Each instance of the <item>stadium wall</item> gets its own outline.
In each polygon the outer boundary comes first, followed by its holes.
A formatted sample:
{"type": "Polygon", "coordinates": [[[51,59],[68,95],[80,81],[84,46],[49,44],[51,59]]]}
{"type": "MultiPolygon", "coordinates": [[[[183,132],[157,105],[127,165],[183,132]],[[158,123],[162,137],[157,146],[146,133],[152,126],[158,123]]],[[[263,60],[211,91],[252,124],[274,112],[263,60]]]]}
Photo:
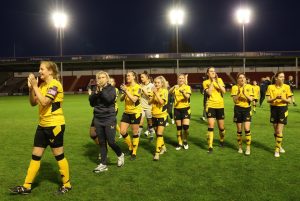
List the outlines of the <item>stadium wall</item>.
{"type": "MultiPolygon", "coordinates": [[[[246,68],[246,72],[271,72],[275,73],[279,71],[295,71],[295,67],[293,66],[288,66],[284,67],[248,67],[246,68]]],[[[126,68],[126,72],[132,70],[133,70],[139,74],[146,70],[147,71],[151,74],[172,74],[176,73],[176,67],[172,68],[152,68],[138,69],[126,68]]],[[[85,70],[83,71],[65,71],[63,72],[63,76],[75,76],[79,77],[85,75],[94,75],[100,70],[85,70]]],[[[180,73],[204,73],[206,72],[206,68],[193,67],[188,67],[190,68],[180,68],[180,73]]],[[[239,72],[243,72],[243,67],[225,67],[223,68],[217,68],[217,72],[224,73],[239,72]]],[[[122,70],[118,69],[111,69],[109,70],[105,70],[111,75],[121,75],[123,74],[122,70]]],[[[27,77],[29,73],[30,72],[16,72],[15,74],[14,72],[14,77],[27,77]]],[[[36,76],[39,73],[35,73],[36,76]]]]}

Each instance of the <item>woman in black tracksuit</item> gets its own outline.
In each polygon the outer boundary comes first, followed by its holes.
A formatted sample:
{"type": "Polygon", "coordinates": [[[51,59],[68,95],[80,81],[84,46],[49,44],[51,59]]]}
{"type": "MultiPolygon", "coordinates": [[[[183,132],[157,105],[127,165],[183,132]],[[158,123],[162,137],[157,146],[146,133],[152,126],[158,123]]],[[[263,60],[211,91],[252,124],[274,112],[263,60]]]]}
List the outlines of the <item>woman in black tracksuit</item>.
{"type": "Polygon", "coordinates": [[[109,74],[103,71],[101,71],[96,74],[97,84],[97,88],[95,92],[89,96],[90,105],[94,108],[94,123],[99,142],[100,147],[101,159],[100,163],[94,170],[95,173],[103,172],[108,170],[107,165],[107,150],[106,143],[111,147],[118,157],[117,167],[120,167],[124,165],[124,155],[121,150],[119,146],[115,143],[116,127],[116,119],[115,106],[116,92],[115,87],[109,84],[109,74]]]}

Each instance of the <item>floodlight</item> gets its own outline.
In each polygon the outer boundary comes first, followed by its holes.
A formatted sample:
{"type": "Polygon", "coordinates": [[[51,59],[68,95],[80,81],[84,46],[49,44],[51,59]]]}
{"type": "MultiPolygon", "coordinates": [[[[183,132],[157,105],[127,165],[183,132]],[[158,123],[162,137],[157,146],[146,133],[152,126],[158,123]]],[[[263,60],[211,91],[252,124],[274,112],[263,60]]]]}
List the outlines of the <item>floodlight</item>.
{"type": "Polygon", "coordinates": [[[250,22],[251,12],[251,10],[247,8],[241,8],[237,10],[236,13],[236,17],[239,23],[244,24],[246,24],[250,22]]]}
{"type": "Polygon", "coordinates": [[[53,12],[52,19],[56,28],[65,28],[67,24],[68,19],[66,14],[62,12],[55,12],[54,14],[53,12]]]}

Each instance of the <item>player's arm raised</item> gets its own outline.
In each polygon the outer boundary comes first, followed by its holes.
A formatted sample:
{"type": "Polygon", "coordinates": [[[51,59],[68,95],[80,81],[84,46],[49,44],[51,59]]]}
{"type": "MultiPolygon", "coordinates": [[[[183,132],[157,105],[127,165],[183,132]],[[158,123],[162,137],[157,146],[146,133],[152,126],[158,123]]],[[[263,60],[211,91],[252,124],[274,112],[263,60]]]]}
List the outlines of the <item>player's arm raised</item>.
{"type": "Polygon", "coordinates": [[[37,104],[37,102],[35,94],[32,86],[30,82],[30,80],[33,76],[34,79],[34,75],[32,73],[30,74],[29,75],[27,79],[29,81],[27,82],[29,90],[29,101],[31,105],[32,106],[36,106],[37,104]]]}
{"type": "Polygon", "coordinates": [[[29,78],[29,81],[34,92],[36,101],[34,102],[38,103],[37,102],[41,104],[42,106],[46,106],[50,104],[52,100],[48,97],[43,96],[38,87],[38,81],[34,76],[29,78]]]}

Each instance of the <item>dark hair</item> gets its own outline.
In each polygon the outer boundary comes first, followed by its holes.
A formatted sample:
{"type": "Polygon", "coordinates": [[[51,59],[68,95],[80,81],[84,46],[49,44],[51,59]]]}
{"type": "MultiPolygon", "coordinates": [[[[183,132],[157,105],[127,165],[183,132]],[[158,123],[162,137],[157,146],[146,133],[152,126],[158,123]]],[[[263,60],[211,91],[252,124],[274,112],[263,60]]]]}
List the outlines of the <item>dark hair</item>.
{"type": "Polygon", "coordinates": [[[236,79],[238,79],[240,75],[244,75],[245,79],[246,77],[245,73],[238,73],[236,79]]]}
{"type": "Polygon", "coordinates": [[[140,74],[142,75],[143,73],[149,80],[150,78],[150,76],[148,72],[146,71],[144,71],[140,74]]]}
{"type": "Polygon", "coordinates": [[[128,71],[128,73],[132,73],[132,74],[134,77],[135,82],[138,83],[138,77],[136,72],[134,71],[128,71]]]}
{"type": "Polygon", "coordinates": [[[212,66],[211,66],[207,68],[205,76],[206,79],[209,79],[208,73],[211,68],[216,68],[212,66]]]}
{"type": "Polygon", "coordinates": [[[273,76],[271,81],[273,85],[274,83],[275,85],[276,79],[277,77],[278,79],[279,74],[282,74],[280,73],[284,74],[284,72],[280,71],[278,72],[273,76]]]}
{"type": "Polygon", "coordinates": [[[206,73],[207,74],[211,68],[216,68],[212,66],[211,66],[207,68],[206,73]]]}

